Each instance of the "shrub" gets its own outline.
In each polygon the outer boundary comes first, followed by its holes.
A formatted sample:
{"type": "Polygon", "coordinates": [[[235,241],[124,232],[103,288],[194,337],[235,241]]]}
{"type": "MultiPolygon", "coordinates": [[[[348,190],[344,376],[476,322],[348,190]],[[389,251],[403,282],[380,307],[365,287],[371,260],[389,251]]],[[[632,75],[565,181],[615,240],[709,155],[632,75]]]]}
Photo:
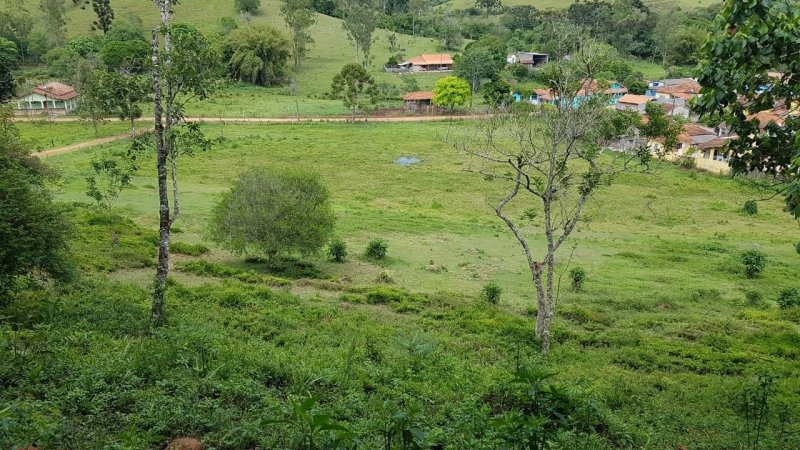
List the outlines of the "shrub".
{"type": "Polygon", "coordinates": [[[328,242],[334,228],[335,216],[330,205],[328,189],[321,183],[318,175],[300,171],[253,168],[242,173],[213,209],[210,227],[210,238],[235,254],[264,254],[272,263],[276,256],[291,252],[306,254],[316,253],[328,242]]]}
{"type": "Polygon", "coordinates": [[[388,244],[382,239],[375,239],[370,241],[366,249],[365,254],[366,258],[377,260],[381,260],[385,258],[387,253],[388,248],[388,244]]]}
{"type": "Polygon", "coordinates": [[[197,257],[209,252],[210,250],[208,247],[202,244],[189,244],[181,242],[173,242],[170,246],[171,252],[178,254],[193,256],[197,257]]]}
{"type": "Polygon", "coordinates": [[[347,249],[345,242],[339,239],[335,239],[330,242],[328,249],[328,254],[331,260],[338,262],[344,262],[348,254],[347,249]]]}
{"type": "Polygon", "coordinates": [[[503,290],[496,282],[491,281],[483,285],[481,293],[481,298],[486,301],[492,304],[498,304],[503,290]]]}
{"type": "Polygon", "coordinates": [[[747,278],[756,278],[764,269],[766,265],[766,259],[765,255],[756,249],[752,249],[745,252],[741,255],[741,259],[744,266],[747,278]]]}
{"type": "Polygon", "coordinates": [[[580,267],[576,267],[571,269],[569,273],[570,274],[572,289],[576,292],[580,291],[582,287],[583,283],[587,277],[587,275],[584,269],[580,267]]]}
{"type": "Polygon", "coordinates": [[[380,272],[378,276],[376,278],[376,282],[378,283],[389,284],[393,284],[395,281],[393,277],[389,272],[384,270],[380,272]]]}
{"type": "Polygon", "coordinates": [[[251,14],[255,14],[260,6],[260,0],[235,0],[235,4],[239,11],[246,12],[251,14]]]}
{"type": "Polygon", "coordinates": [[[755,306],[762,304],[762,296],[760,292],[753,290],[749,290],[745,292],[745,298],[748,305],[755,306]]]}
{"type": "Polygon", "coordinates": [[[795,247],[798,254],[800,254],[800,242],[798,242],[795,247]]]}
{"type": "Polygon", "coordinates": [[[781,291],[778,298],[777,302],[781,309],[785,309],[800,306],[800,291],[796,288],[788,288],[781,291]]]}
{"type": "Polygon", "coordinates": [[[743,208],[744,212],[750,215],[754,215],[757,214],[758,210],[758,205],[756,201],[754,200],[747,200],[749,201],[745,202],[743,208]]]}

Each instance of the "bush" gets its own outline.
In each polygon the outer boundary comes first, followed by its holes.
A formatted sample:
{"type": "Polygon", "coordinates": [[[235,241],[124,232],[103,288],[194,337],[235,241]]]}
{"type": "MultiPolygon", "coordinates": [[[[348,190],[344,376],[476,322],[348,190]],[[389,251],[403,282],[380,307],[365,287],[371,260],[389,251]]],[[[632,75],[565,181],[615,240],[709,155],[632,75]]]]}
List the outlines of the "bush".
{"type": "Polygon", "coordinates": [[[365,251],[365,256],[370,259],[381,260],[385,258],[388,250],[388,245],[385,240],[381,239],[375,239],[370,241],[365,251]]]}
{"type": "Polygon", "coordinates": [[[587,277],[587,275],[584,269],[580,267],[576,267],[571,269],[569,273],[570,274],[572,289],[576,292],[580,291],[582,287],[583,283],[587,277]]]}
{"type": "Polygon", "coordinates": [[[239,11],[246,12],[251,14],[255,14],[260,6],[260,0],[235,0],[235,4],[239,11]]]}
{"type": "Polygon", "coordinates": [[[744,204],[743,208],[744,212],[750,215],[754,215],[757,214],[758,210],[758,205],[756,201],[754,200],[749,200],[744,204]]]}
{"type": "Polygon", "coordinates": [[[781,291],[778,298],[777,302],[781,309],[785,309],[800,306],[800,291],[796,288],[788,288],[781,291]]]}
{"type": "Polygon", "coordinates": [[[797,243],[795,248],[798,254],[800,254],[800,242],[797,243]]]}
{"type": "Polygon", "coordinates": [[[495,281],[491,281],[483,285],[481,293],[481,298],[486,301],[490,303],[495,305],[499,303],[502,292],[502,288],[495,281]]]}
{"type": "Polygon", "coordinates": [[[763,298],[760,292],[752,290],[745,291],[745,297],[747,304],[753,306],[757,306],[762,304],[762,300],[763,298]]]}
{"type": "Polygon", "coordinates": [[[375,281],[378,283],[389,284],[393,284],[395,281],[393,277],[389,272],[384,270],[380,272],[375,281]]]}
{"type": "Polygon", "coordinates": [[[756,249],[752,249],[745,252],[741,255],[741,259],[744,266],[747,278],[756,278],[764,269],[766,265],[766,259],[765,255],[756,249]]]}
{"type": "Polygon", "coordinates": [[[318,175],[290,170],[275,170],[263,168],[253,168],[241,174],[229,191],[225,193],[213,210],[210,226],[210,238],[236,254],[264,254],[271,262],[279,255],[291,252],[306,254],[315,253],[324,247],[333,231],[335,220],[330,204],[328,190],[322,184],[318,175]]]}
{"type": "Polygon", "coordinates": [[[335,239],[330,242],[328,249],[328,254],[331,260],[339,263],[344,262],[348,254],[347,249],[345,242],[339,239],[335,239]]]}
{"type": "Polygon", "coordinates": [[[174,242],[170,244],[170,249],[172,253],[187,255],[196,257],[207,253],[211,250],[208,247],[202,244],[189,244],[181,242],[174,242]]]}

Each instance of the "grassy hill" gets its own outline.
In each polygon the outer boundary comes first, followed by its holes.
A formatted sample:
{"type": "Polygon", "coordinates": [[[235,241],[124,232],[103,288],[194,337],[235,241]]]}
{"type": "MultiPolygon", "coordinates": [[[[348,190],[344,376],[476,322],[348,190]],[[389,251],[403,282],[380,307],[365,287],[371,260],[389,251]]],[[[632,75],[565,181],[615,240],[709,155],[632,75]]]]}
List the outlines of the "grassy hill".
{"type": "MultiPolygon", "coordinates": [[[[666,8],[676,6],[680,6],[684,8],[704,7],[715,3],[719,3],[721,0],[644,0],[644,3],[654,8],[666,8]]],[[[531,5],[541,9],[550,8],[563,8],[567,7],[575,1],[572,0],[502,0],[503,6],[531,5]]],[[[452,0],[445,4],[454,8],[462,9],[474,6],[476,1],[468,0],[452,0]]]]}
{"type": "MultiPolygon", "coordinates": [[[[168,437],[195,436],[216,449],[291,448],[305,433],[290,408],[311,394],[319,399],[313,411],[348,427],[358,448],[377,448],[398,414],[425,433],[425,442],[451,448],[493,448],[504,433],[487,425],[490,418],[516,406],[511,373],[521,367],[557,372],[552,381],[564,387],[595,421],[595,436],[560,435],[561,448],[742,448],[746,421],[735,408],[748,380],[765,369],[775,373],[778,404],[797,405],[800,328],[797,311],[776,308],[777,292],[796,283],[795,226],[776,200],[761,203],[755,217],[740,212],[743,202],[758,194],[730,179],[664,166],[649,176],[628,175],[600,193],[574,238],[575,250],[560,254],[559,271],[568,259],[589,273],[582,293],[562,288],[556,321],[554,353],[541,361],[532,338],[532,288],[520,249],[484,202],[499,195],[499,185],[462,172],[461,158],[443,142],[448,123],[404,124],[229,125],[205,127],[210,136],[225,136],[226,142],[181,163],[184,212],[172,241],[179,248],[203,243],[210,207],[243,166],[304,167],[319,172],[330,190],[338,220],[337,233],[351,248],[347,263],[335,264],[320,256],[276,269],[214,248],[199,256],[176,254],[166,327],[153,333],[144,331],[153,261],[156,200],[152,157],[144,157],[133,189],[123,192],[118,208],[133,220],[123,223],[120,247],[112,248],[104,220],[86,212],[74,214],[80,226],[74,246],[86,275],[79,285],[54,293],[33,293],[16,301],[0,323],[0,348],[28,349],[0,362],[0,379],[11,388],[0,391],[7,434],[0,441],[13,448],[33,441],[56,448],[158,448],[168,437]],[[770,261],[762,277],[750,280],[743,276],[738,255],[756,245],[770,261]],[[359,256],[372,238],[387,239],[389,259],[376,264],[359,256]],[[492,279],[505,289],[497,308],[479,300],[480,287],[492,279]],[[392,162],[400,156],[416,156],[422,163],[405,168],[392,162]],[[760,303],[745,300],[747,290],[761,293],[760,303]],[[394,283],[377,282],[384,271],[394,283]]],[[[85,201],[85,175],[90,159],[125,147],[120,143],[46,160],[62,172],[61,201],[85,201]]],[[[535,221],[524,229],[541,246],[535,221]]],[[[778,436],[770,425],[767,440],[778,436]]]]}

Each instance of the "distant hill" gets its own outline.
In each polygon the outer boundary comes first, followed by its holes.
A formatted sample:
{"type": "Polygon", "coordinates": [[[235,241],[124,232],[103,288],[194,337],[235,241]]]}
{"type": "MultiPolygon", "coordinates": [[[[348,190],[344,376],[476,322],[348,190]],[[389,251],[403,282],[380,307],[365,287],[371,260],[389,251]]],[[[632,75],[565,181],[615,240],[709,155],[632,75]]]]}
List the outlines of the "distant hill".
{"type": "MultiPolygon", "coordinates": [[[[675,6],[680,6],[684,8],[704,7],[714,3],[718,3],[722,0],[644,0],[644,3],[655,8],[661,8],[675,6]]],[[[540,8],[564,8],[575,2],[572,0],[502,0],[502,4],[506,6],[525,5],[531,5],[540,8]]],[[[467,8],[475,5],[475,0],[452,0],[446,4],[456,8],[467,8]]],[[[606,0],[610,2],[614,0],[606,0]]]]}

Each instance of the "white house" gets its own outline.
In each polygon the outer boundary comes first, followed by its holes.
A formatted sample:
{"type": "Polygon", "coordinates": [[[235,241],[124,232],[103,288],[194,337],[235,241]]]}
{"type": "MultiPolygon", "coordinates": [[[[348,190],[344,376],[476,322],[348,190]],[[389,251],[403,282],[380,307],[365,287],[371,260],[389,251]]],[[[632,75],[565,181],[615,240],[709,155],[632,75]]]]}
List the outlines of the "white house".
{"type": "Polygon", "coordinates": [[[43,113],[57,115],[65,115],[73,111],[77,108],[77,100],[80,95],[73,87],[59,82],[50,82],[46,84],[37,86],[31,90],[31,92],[17,100],[17,113],[23,115],[33,115],[43,113]]]}

